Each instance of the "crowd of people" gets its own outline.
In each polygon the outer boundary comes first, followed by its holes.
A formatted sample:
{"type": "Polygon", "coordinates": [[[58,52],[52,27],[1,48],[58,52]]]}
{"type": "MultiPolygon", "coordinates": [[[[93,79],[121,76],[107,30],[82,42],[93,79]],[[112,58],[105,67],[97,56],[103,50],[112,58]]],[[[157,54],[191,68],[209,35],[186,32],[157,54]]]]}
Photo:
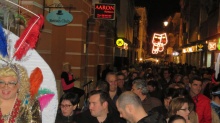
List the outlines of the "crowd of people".
{"type": "MultiPolygon", "coordinates": [[[[214,78],[215,71],[210,68],[198,68],[185,64],[176,64],[158,65],[149,63],[147,64],[141,64],[136,66],[124,67],[117,71],[113,71],[108,67],[103,72],[101,79],[97,83],[95,88],[90,94],[88,98],[88,102],[84,104],[83,108],[84,109],[77,113],[72,112],[65,116],[64,107],[67,111],[68,108],[72,110],[76,103],[74,103],[68,99],[69,105],[63,106],[63,98],[61,98],[60,105],[62,113],[56,117],[59,119],[61,114],[65,117],[70,117],[72,123],[146,123],[220,123],[220,78],[214,78]]],[[[55,123],[61,123],[58,119],[55,123]]],[[[65,95],[73,92],[69,92],[64,94],[65,95]]],[[[62,122],[64,122],[63,118],[62,122]]]]}

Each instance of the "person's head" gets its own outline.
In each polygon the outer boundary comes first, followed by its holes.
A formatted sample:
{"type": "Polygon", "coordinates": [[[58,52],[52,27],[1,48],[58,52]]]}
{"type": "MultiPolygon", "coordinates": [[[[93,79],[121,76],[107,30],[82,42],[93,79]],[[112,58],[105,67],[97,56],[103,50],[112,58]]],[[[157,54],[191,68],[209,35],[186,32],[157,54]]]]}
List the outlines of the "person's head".
{"type": "Polygon", "coordinates": [[[179,115],[172,115],[169,119],[168,123],[186,123],[186,122],[185,118],[179,115]]]}
{"type": "Polygon", "coordinates": [[[185,98],[178,97],[173,99],[172,100],[169,106],[168,112],[169,116],[175,115],[179,115],[183,117],[184,117],[184,119],[188,120],[190,111],[190,106],[189,108],[188,100],[185,98]]]}
{"type": "Polygon", "coordinates": [[[117,100],[116,103],[117,108],[120,114],[120,118],[121,117],[125,119],[130,122],[136,122],[138,121],[134,121],[136,116],[134,116],[139,114],[136,114],[138,110],[141,111],[138,109],[143,109],[142,103],[139,97],[134,93],[130,91],[125,91],[127,92],[122,93],[117,100]]]}
{"type": "Polygon", "coordinates": [[[190,93],[192,97],[196,96],[197,95],[201,92],[202,86],[202,79],[198,76],[193,76],[190,80],[190,84],[189,85],[190,89],[190,93]]]}
{"type": "Polygon", "coordinates": [[[142,79],[137,79],[133,81],[132,90],[131,91],[138,95],[140,97],[144,95],[147,95],[148,91],[147,92],[147,87],[145,81],[142,79]]]}
{"type": "Polygon", "coordinates": [[[187,86],[188,86],[189,82],[189,78],[186,74],[185,76],[183,76],[181,81],[187,86]]]}
{"type": "Polygon", "coordinates": [[[164,69],[163,72],[163,76],[165,79],[169,79],[171,75],[171,73],[169,69],[164,69]]]}
{"type": "Polygon", "coordinates": [[[110,89],[109,83],[105,81],[98,81],[96,85],[95,90],[101,90],[108,93],[110,89]]]}
{"type": "Polygon", "coordinates": [[[63,62],[63,71],[68,72],[72,71],[71,70],[71,64],[70,66],[69,62],[65,62],[64,64],[63,62]]]}
{"type": "Polygon", "coordinates": [[[20,100],[24,99],[27,94],[29,94],[29,85],[30,87],[28,75],[26,71],[22,66],[18,65],[11,65],[13,66],[8,66],[0,68],[0,101],[5,100],[14,100],[16,97],[17,95],[20,100]]]}
{"type": "Polygon", "coordinates": [[[147,88],[148,92],[153,92],[158,90],[159,88],[157,82],[158,81],[150,80],[147,84],[147,88]]]}
{"type": "Polygon", "coordinates": [[[117,73],[117,85],[119,88],[123,88],[124,87],[125,77],[123,73],[122,72],[118,72],[120,73],[117,73]]]}
{"type": "Polygon", "coordinates": [[[89,109],[92,116],[96,117],[100,117],[107,114],[108,112],[108,107],[109,103],[108,105],[109,100],[111,100],[110,96],[108,95],[110,94],[101,90],[94,90],[90,92],[89,97],[89,109]]]}
{"type": "Polygon", "coordinates": [[[181,81],[182,77],[182,75],[180,74],[175,74],[173,80],[175,81],[173,82],[177,82],[176,83],[181,81]]]}
{"type": "Polygon", "coordinates": [[[168,109],[169,106],[172,99],[176,96],[176,92],[177,90],[173,88],[167,88],[165,92],[163,98],[164,96],[164,101],[163,99],[164,103],[164,106],[168,109]]]}
{"type": "Polygon", "coordinates": [[[73,93],[64,93],[60,99],[60,106],[62,114],[62,115],[67,117],[73,115],[75,109],[76,109],[78,102],[79,104],[79,99],[77,94],[73,93]]]}
{"type": "Polygon", "coordinates": [[[127,78],[129,73],[128,70],[128,68],[124,67],[121,69],[121,71],[124,75],[126,79],[127,78]]]}
{"type": "Polygon", "coordinates": [[[133,80],[138,77],[138,72],[133,72],[131,75],[131,79],[133,80]]]}
{"type": "Polygon", "coordinates": [[[110,90],[111,92],[115,92],[117,89],[117,77],[115,73],[113,72],[109,72],[106,76],[106,80],[109,84],[110,86],[110,90]]]}

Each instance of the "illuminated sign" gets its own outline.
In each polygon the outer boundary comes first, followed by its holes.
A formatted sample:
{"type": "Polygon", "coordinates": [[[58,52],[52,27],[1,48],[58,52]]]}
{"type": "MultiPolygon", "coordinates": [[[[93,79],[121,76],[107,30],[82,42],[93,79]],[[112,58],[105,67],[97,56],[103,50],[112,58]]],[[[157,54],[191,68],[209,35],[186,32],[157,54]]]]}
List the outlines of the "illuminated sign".
{"type": "Polygon", "coordinates": [[[210,50],[216,50],[216,42],[208,42],[208,50],[212,51],[210,50]]]}
{"type": "Polygon", "coordinates": [[[197,46],[197,50],[200,51],[202,51],[204,47],[203,44],[198,44],[197,46]]]}
{"type": "Polygon", "coordinates": [[[117,39],[116,41],[116,45],[119,46],[123,46],[124,44],[124,40],[120,38],[121,39],[117,39]]]}
{"type": "Polygon", "coordinates": [[[71,14],[68,12],[64,10],[56,10],[54,11],[53,11],[49,13],[48,14],[46,17],[47,21],[54,25],[59,26],[63,26],[72,22],[73,18],[72,14],[71,14]]]}
{"type": "Polygon", "coordinates": [[[168,42],[166,33],[160,34],[154,33],[153,37],[152,42],[153,43],[152,54],[158,54],[158,52],[162,52],[164,49],[164,47],[168,42]]]}
{"type": "Polygon", "coordinates": [[[95,4],[94,13],[94,18],[97,19],[102,19],[111,20],[115,20],[115,4],[109,4],[102,3],[98,4],[95,4]]]}

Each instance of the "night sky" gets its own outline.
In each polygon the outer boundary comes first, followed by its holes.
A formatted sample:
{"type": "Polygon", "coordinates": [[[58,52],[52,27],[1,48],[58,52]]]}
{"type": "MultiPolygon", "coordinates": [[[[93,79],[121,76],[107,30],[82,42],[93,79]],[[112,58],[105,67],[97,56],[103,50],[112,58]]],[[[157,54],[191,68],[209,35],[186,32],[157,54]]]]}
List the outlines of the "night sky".
{"type": "Polygon", "coordinates": [[[161,32],[163,29],[163,23],[171,14],[171,16],[176,12],[180,12],[180,8],[179,3],[180,0],[135,0],[135,5],[138,6],[142,6],[147,8],[147,10],[148,16],[147,14],[148,20],[148,35],[151,37],[154,32],[161,32]]]}

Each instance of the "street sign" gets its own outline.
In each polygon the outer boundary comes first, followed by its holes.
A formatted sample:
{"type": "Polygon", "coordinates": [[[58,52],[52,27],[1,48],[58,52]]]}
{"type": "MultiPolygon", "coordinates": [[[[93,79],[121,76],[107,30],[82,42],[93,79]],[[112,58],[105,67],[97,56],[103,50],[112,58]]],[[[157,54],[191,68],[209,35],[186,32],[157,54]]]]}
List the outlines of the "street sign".
{"type": "Polygon", "coordinates": [[[120,38],[121,39],[117,39],[116,41],[116,45],[119,46],[123,46],[124,44],[124,40],[120,38]]]}

